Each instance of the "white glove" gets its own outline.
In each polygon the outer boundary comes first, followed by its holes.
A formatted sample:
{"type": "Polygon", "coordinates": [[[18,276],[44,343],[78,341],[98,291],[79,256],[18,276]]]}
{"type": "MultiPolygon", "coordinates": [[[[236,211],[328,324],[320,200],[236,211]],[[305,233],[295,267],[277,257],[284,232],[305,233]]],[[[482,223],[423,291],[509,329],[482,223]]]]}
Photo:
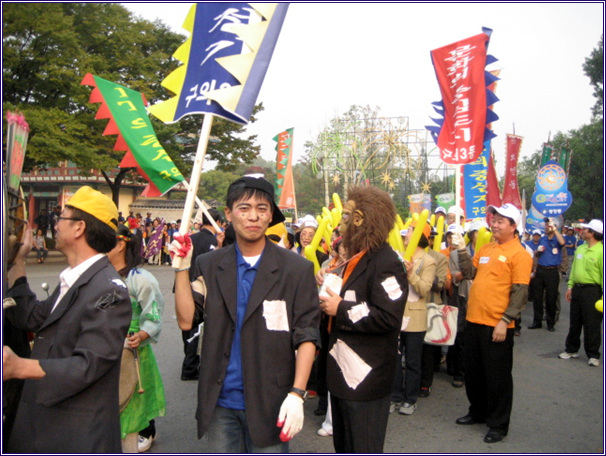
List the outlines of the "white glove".
{"type": "Polygon", "coordinates": [[[16,301],[12,298],[8,297],[10,298],[4,298],[3,301],[3,309],[5,309],[16,306],[17,305],[16,301]]]}
{"type": "Polygon", "coordinates": [[[171,243],[168,248],[171,253],[173,269],[180,271],[187,270],[191,267],[191,263],[193,248],[189,233],[184,234],[186,235],[175,234],[174,239],[171,243]]]}
{"type": "Polygon", "coordinates": [[[452,234],[451,240],[451,244],[456,248],[464,248],[465,246],[465,242],[463,237],[460,233],[456,232],[452,234]]]}
{"type": "Polygon", "coordinates": [[[281,406],[278,417],[277,426],[283,428],[280,434],[280,438],[284,443],[290,440],[303,428],[304,414],[303,399],[297,395],[289,393],[286,397],[281,406]]]}

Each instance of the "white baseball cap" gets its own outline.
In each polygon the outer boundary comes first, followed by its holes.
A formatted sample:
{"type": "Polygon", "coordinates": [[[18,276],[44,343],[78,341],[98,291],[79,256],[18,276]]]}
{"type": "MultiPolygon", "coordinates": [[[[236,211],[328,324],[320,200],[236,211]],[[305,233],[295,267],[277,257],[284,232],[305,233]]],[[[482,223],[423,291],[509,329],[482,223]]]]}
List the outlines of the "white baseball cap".
{"type": "Polygon", "coordinates": [[[460,225],[454,224],[448,225],[446,233],[453,233],[457,232],[461,234],[465,233],[464,232],[463,229],[460,225]]]}
{"type": "Polygon", "coordinates": [[[502,206],[498,207],[491,205],[487,207],[487,212],[494,215],[496,213],[502,216],[512,219],[519,231],[521,228],[521,211],[516,207],[513,204],[507,203],[502,206]]]}
{"type": "Polygon", "coordinates": [[[440,212],[444,213],[445,215],[446,213],[446,211],[444,207],[443,207],[440,206],[435,209],[434,214],[440,212]]]}
{"type": "Polygon", "coordinates": [[[450,206],[447,213],[450,214],[455,214],[460,216],[464,216],[464,212],[461,207],[456,206],[452,205],[454,206],[450,206]]]}
{"type": "Polygon", "coordinates": [[[476,220],[472,222],[469,226],[468,232],[478,231],[479,229],[483,227],[487,229],[489,228],[486,222],[482,219],[483,220],[476,220]]]}
{"type": "Polygon", "coordinates": [[[541,230],[537,229],[535,229],[532,231],[532,235],[542,235],[542,234],[541,230]]]}
{"type": "Polygon", "coordinates": [[[588,228],[595,232],[600,233],[598,234],[603,234],[603,222],[599,220],[595,219],[592,219],[588,224],[582,223],[581,222],[580,227],[584,228],[588,228]]]}

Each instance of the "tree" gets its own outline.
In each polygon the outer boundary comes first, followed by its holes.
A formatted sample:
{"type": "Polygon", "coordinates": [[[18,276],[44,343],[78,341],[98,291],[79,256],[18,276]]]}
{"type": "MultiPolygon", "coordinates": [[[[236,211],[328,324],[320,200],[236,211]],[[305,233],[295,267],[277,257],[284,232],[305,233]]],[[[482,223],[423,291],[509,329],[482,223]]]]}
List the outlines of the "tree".
{"type": "MultiPolygon", "coordinates": [[[[162,79],[181,64],[171,57],[184,40],[183,36],[173,32],[160,21],[152,22],[135,17],[118,3],[3,3],[3,89],[4,109],[23,113],[31,127],[24,170],[36,167],[56,166],[60,161],[68,160],[76,164],[83,175],[94,169],[102,170],[117,202],[119,186],[130,170],[120,170],[113,183],[106,170],[117,170],[124,153],[113,152],[115,137],[102,137],[107,122],[94,119],[98,106],[87,103],[91,89],[80,85],[85,74],[90,73],[140,92],[153,104],[173,96],[161,86],[162,79]]],[[[221,169],[229,169],[241,161],[251,161],[260,151],[253,143],[255,136],[239,139],[245,127],[217,119],[211,134],[220,141],[208,146],[207,157],[218,161],[221,169]]],[[[196,144],[201,122],[200,116],[190,116],[175,124],[166,125],[152,117],[151,121],[164,148],[184,175],[190,175],[192,143],[196,144]]]]}
{"type": "Polygon", "coordinates": [[[592,51],[590,56],[585,61],[583,68],[586,75],[590,78],[590,82],[594,89],[594,96],[597,98],[592,111],[595,118],[603,118],[604,94],[603,88],[604,70],[604,65],[603,34],[597,47],[592,51]]]}

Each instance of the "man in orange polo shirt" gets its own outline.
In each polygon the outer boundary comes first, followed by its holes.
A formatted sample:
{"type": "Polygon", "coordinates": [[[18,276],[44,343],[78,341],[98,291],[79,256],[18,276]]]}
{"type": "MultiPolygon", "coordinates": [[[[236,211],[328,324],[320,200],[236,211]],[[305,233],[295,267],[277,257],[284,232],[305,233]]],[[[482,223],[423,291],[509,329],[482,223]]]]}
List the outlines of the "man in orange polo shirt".
{"type": "Polygon", "coordinates": [[[461,270],[465,278],[474,279],[469,295],[465,334],[465,344],[464,359],[466,392],[470,405],[468,414],[455,420],[457,424],[468,425],[485,422],[490,429],[483,440],[488,443],[494,443],[503,439],[508,433],[513,397],[513,381],[512,374],[515,319],[523,309],[528,297],[528,288],[532,267],[532,259],[521,244],[518,231],[522,222],[520,211],[510,203],[500,207],[488,206],[487,212],[493,214],[491,229],[495,242],[487,244],[477,251],[472,260],[464,248],[465,244],[460,234],[453,235],[453,243],[462,246],[458,251],[461,270]]]}

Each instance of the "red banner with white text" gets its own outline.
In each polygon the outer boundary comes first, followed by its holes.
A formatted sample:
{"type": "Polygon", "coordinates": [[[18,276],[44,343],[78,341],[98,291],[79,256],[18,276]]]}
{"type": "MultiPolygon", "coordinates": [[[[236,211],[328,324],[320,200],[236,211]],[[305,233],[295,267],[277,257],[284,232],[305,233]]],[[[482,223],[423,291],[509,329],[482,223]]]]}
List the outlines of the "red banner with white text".
{"type": "Polygon", "coordinates": [[[518,185],[517,170],[517,165],[523,137],[507,134],[506,137],[506,164],[503,189],[502,202],[503,204],[508,203],[512,204],[519,209],[522,209],[522,204],[518,185]]]}

